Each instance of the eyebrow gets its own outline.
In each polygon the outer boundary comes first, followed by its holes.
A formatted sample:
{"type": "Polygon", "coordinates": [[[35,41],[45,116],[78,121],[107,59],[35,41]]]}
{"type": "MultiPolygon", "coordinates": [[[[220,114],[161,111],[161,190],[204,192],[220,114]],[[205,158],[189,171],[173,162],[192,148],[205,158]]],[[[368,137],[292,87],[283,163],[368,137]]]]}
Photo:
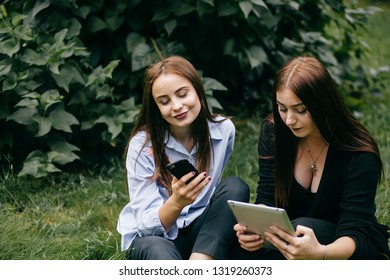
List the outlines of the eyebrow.
{"type": "MultiPolygon", "coordinates": [[[[302,102],[297,104],[291,106],[291,107],[295,107],[304,106],[304,105],[302,102]]],[[[282,103],[278,101],[276,101],[278,104],[283,106],[288,107],[282,103]]]]}

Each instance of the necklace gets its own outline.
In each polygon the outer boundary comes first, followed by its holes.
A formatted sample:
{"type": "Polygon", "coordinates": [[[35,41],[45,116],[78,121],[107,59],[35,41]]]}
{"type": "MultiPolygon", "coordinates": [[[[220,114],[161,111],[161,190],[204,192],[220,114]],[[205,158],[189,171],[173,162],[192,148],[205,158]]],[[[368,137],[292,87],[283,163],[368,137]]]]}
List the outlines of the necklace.
{"type": "Polygon", "coordinates": [[[315,177],[318,170],[316,164],[316,162],[322,153],[326,145],[326,141],[324,144],[321,150],[315,160],[314,159],[312,155],[311,149],[310,148],[306,139],[305,138],[305,142],[307,149],[307,150],[309,153],[312,161],[311,168],[313,174],[315,177]]]}

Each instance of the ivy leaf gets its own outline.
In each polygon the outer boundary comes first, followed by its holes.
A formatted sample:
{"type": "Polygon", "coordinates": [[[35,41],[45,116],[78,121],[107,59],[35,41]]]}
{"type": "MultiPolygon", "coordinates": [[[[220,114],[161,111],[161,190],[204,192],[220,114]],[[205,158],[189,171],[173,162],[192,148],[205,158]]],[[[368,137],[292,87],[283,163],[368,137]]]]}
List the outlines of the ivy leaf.
{"type": "Polygon", "coordinates": [[[14,89],[17,85],[17,76],[15,72],[10,72],[8,76],[4,81],[2,87],[3,92],[14,89]]]}
{"type": "Polygon", "coordinates": [[[147,55],[149,54],[151,50],[149,46],[146,44],[142,43],[138,45],[137,45],[132,54],[132,70],[133,72],[144,68],[151,64],[152,62],[151,56],[147,55]]]}
{"type": "Polygon", "coordinates": [[[206,91],[208,90],[212,90],[227,91],[228,89],[221,83],[215,79],[211,78],[204,77],[202,80],[203,80],[203,84],[206,91]]]}
{"type": "Polygon", "coordinates": [[[29,98],[24,98],[16,104],[15,107],[20,107],[33,108],[37,108],[39,104],[38,100],[29,98]]]}
{"type": "Polygon", "coordinates": [[[111,134],[111,140],[115,139],[119,134],[122,130],[123,127],[121,123],[117,122],[116,120],[109,116],[103,116],[101,117],[94,122],[97,123],[104,123],[108,126],[108,130],[111,134]]]}
{"type": "Polygon", "coordinates": [[[126,49],[128,53],[132,53],[137,46],[138,45],[144,43],[145,43],[145,38],[143,37],[137,33],[130,33],[126,38],[126,49]]]}
{"type": "Polygon", "coordinates": [[[268,9],[268,7],[264,1],[262,0],[250,0],[250,2],[258,6],[264,7],[264,8],[268,9]]]}
{"type": "Polygon", "coordinates": [[[252,46],[249,50],[245,50],[247,55],[252,69],[264,63],[269,63],[268,57],[263,48],[259,46],[252,46]]]}
{"type": "Polygon", "coordinates": [[[87,25],[87,30],[92,33],[94,33],[102,30],[106,28],[107,28],[107,26],[105,22],[98,17],[94,16],[93,16],[88,20],[87,25]]]}
{"type": "Polygon", "coordinates": [[[26,49],[21,57],[21,61],[25,62],[28,64],[33,65],[37,65],[41,66],[42,65],[46,65],[49,59],[49,55],[48,57],[47,55],[42,53],[38,53],[34,50],[30,49],[26,49]]]}
{"type": "Polygon", "coordinates": [[[48,153],[48,158],[49,162],[54,162],[58,164],[64,165],[68,163],[72,162],[77,159],[79,159],[79,158],[75,153],[71,152],[63,153],[65,152],[62,152],[52,151],[48,153]]]}
{"type": "Polygon", "coordinates": [[[48,90],[40,96],[40,101],[41,105],[45,111],[52,105],[60,102],[63,98],[59,93],[58,90],[48,90]]]}
{"type": "Polygon", "coordinates": [[[209,96],[207,98],[208,107],[211,108],[216,108],[222,110],[223,110],[223,108],[221,104],[220,104],[216,98],[209,96]]]}
{"type": "Polygon", "coordinates": [[[36,113],[37,115],[37,109],[33,108],[22,108],[16,111],[11,115],[7,118],[7,121],[12,120],[20,124],[25,125],[31,125],[33,122],[33,117],[36,113]]]}
{"type": "Polygon", "coordinates": [[[38,123],[39,127],[39,131],[35,134],[35,137],[40,137],[45,135],[49,133],[51,129],[52,125],[50,118],[46,118],[39,116],[39,119],[37,119],[37,115],[34,119],[38,123]]]}
{"type": "Polygon", "coordinates": [[[60,104],[55,110],[50,113],[49,117],[52,123],[52,125],[55,129],[70,133],[72,132],[71,125],[78,125],[79,121],[71,114],[67,112],[63,109],[63,104],[60,104]]]}
{"type": "Polygon", "coordinates": [[[2,53],[7,55],[10,57],[11,57],[16,53],[18,52],[20,48],[20,44],[19,40],[13,37],[3,41],[0,41],[0,53],[2,53]]]}
{"type": "Polygon", "coordinates": [[[75,82],[82,84],[86,83],[85,82],[84,79],[77,68],[75,66],[68,64],[66,64],[60,69],[59,74],[52,73],[51,75],[56,82],[58,86],[62,88],[67,92],[69,93],[69,87],[70,83],[75,82]]]}
{"type": "Polygon", "coordinates": [[[244,14],[245,18],[248,18],[249,14],[252,10],[253,6],[251,2],[247,1],[243,2],[239,2],[239,5],[241,10],[244,14]]]}
{"type": "Polygon", "coordinates": [[[12,60],[10,59],[4,59],[0,61],[0,76],[4,76],[9,74],[12,66],[12,60]]]}
{"type": "Polygon", "coordinates": [[[164,24],[164,27],[167,32],[168,36],[170,36],[173,31],[177,26],[177,22],[176,19],[172,19],[170,20],[164,24]]]}

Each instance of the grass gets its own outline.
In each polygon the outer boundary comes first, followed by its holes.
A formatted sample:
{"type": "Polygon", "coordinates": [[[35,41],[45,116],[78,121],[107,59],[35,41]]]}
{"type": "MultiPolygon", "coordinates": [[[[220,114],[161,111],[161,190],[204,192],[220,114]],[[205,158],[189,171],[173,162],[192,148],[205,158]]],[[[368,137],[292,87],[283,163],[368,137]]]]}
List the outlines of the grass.
{"type": "MultiPolygon", "coordinates": [[[[115,229],[119,213],[128,200],[125,185],[124,172],[121,167],[113,167],[107,170],[101,170],[99,176],[88,174],[62,174],[58,176],[36,180],[15,177],[9,174],[0,174],[0,259],[27,260],[36,260],[123,259],[124,255],[120,251],[120,236],[115,229]]],[[[377,214],[379,221],[390,225],[390,180],[388,176],[390,169],[390,115],[387,108],[390,108],[390,90],[389,79],[386,80],[383,96],[369,103],[361,116],[362,121],[378,140],[383,160],[386,177],[379,187],[376,200],[378,209],[377,214]]],[[[237,132],[235,150],[223,176],[237,175],[244,179],[252,188],[252,202],[255,197],[255,190],[257,183],[257,141],[261,117],[255,117],[249,120],[235,120],[237,132]]],[[[373,55],[363,58],[361,62],[367,69],[390,65],[390,37],[388,33],[390,5],[383,1],[377,3],[388,12],[381,12],[371,19],[367,27],[367,40],[371,47],[373,55]]]]}

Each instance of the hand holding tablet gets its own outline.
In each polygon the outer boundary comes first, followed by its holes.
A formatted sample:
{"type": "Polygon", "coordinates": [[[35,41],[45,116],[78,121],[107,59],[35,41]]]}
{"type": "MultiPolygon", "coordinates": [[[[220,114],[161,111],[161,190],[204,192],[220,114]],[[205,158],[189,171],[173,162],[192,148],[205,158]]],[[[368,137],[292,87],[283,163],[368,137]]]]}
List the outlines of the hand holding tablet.
{"type": "MultiPolygon", "coordinates": [[[[238,222],[240,224],[247,226],[249,231],[261,235],[264,239],[264,232],[269,230],[270,226],[274,225],[292,235],[295,235],[295,231],[288,216],[286,211],[282,208],[278,208],[241,202],[237,201],[229,200],[227,202],[238,222]]],[[[265,240],[264,248],[276,249],[271,243],[265,240]]]]}

